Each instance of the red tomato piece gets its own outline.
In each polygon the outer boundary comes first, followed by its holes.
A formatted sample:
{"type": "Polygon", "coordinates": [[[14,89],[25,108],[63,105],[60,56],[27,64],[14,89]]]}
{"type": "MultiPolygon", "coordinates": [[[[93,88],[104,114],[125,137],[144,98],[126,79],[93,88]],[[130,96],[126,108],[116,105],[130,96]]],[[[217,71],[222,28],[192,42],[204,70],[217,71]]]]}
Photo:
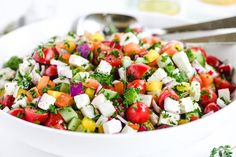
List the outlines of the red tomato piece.
{"type": "Polygon", "coordinates": [[[44,75],[51,77],[56,76],[58,75],[57,68],[57,66],[53,65],[51,65],[45,70],[44,75]]]}
{"type": "Polygon", "coordinates": [[[208,64],[214,67],[215,68],[217,68],[221,63],[221,61],[217,58],[213,56],[207,56],[206,60],[208,64]]]}
{"type": "Polygon", "coordinates": [[[17,117],[21,119],[24,117],[24,109],[20,108],[16,108],[11,110],[8,112],[8,113],[13,116],[17,117]]]}
{"type": "Polygon", "coordinates": [[[25,120],[32,123],[39,123],[39,124],[45,121],[46,121],[46,120],[48,117],[48,113],[46,112],[44,113],[39,110],[33,108],[27,107],[25,109],[25,120]]]}
{"type": "Polygon", "coordinates": [[[53,126],[50,127],[60,130],[66,130],[65,127],[61,124],[57,124],[53,126]]]}
{"type": "Polygon", "coordinates": [[[145,122],[149,120],[150,114],[151,112],[147,105],[141,102],[136,102],[138,103],[135,103],[127,109],[126,114],[127,119],[132,122],[135,123],[136,123],[140,124],[145,122]]]}
{"type": "Polygon", "coordinates": [[[205,108],[209,103],[215,103],[217,99],[217,95],[216,94],[212,89],[208,88],[202,88],[200,102],[201,106],[205,108]]]}
{"type": "Polygon", "coordinates": [[[128,44],[123,47],[123,49],[126,55],[131,56],[135,55],[140,53],[140,46],[137,44],[131,42],[131,43],[128,44]]]}
{"type": "Polygon", "coordinates": [[[171,127],[172,126],[165,124],[161,124],[163,125],[158,126],[158,129],[162,129],[171,127]]]}
{"type": "Polygon", "coordinates": [[[205,107],[204,112],[204,114],[206,114],[212,111],[215,112],[216,112],[221,109],[220,108],[216,103],[210,103],[205,107]]]}
{"type": "Polygon", "coordinates": [[[47,119],[44,123],[45,126],[51,127],[56,125],[59,124],[63,123],[64,121],[62,117],[59,113],[56,114],[50,113],[49,117],[47,119]]]}
{"type": "Polygon", "coordinates": [[[135,88],[139,88],[140,92],[141,93],[145,93],[146,91],[145,80],[135,80],[131,82],[130,82],[127,87],[128,88],[133,88],[131,87],[135,88]]]}
{"type": "Polygon", "coordinates": [[[4,106],[7,107],[11,107],[13,105],[15,98],[11,95],[6,95],[0,99],[0,103],[4,106]]]}
{"type": "Polygon", "coordinates": [[[161,49],[162,53],[165,53],[169,55],[169,56],[173,56],[174,54],[178,52],[177,48],[176,48],[178,44],[181,48],[182,47],[182,43],[181,43],[177,41],[172,41],[168,43],[161,49]]]}
{"type": "Polygon", "coordinates": [[[116,50],[117,54],[116,55],[112,54],[107,55],[105,58],[106,61],[112,65],[112,67],[116,67],[120,66],[122,62],[123,54],[121,52],[117,51],[116,50]]]}
{"type": "Polygon", "coordinates": [[[54,58],[55,54],[54,50],[51,48],[45,48],[47,49],[43,49],[42,51],[36,51],[33,56],[34,60],[42,64],[50,64],[50,60],[54,58]]]}
{"type": "Polygon", "coordinates": [[[230,82],[219,77],[215,77],[217,78],[214,78],[214,82],[217,89],[220,89],[229,88],[229,89],[231,93],[236,89],[236,85],[230,82]]]}
{"type": "Polygon", "coordinates": [[[202,81],[202,87],[210,87],[212,85],[213,81],[213,76],[207,73],[202,73],[200,74],[199,74],[202,81]]]}
{"type": "Polygon", "coordinates": [[[218,70],[220,73],[225,75],[226,76],[230,76],[232,74],[233,68],[231,64],[221,64],[218,68],[218,70]]]}
{"type": "Polygon", "coordinates": [[[176,100],[179,100],[179,96],[175,93],[175,91],[170,89],[166,89],[166,90],[162,92],[163,93],[159,96],[158,100],[158,104],[161,109],[164,109],[164,102],[167,97],[169,97],[176,100]]]}
{"type": "Polygon", "coordinates": [[[150,67],[147,65],[140,63],[136,63],[131,65],[130,65],[127,70],[127,76],[129,76],[134,79],[141,79],[144,75],[144,74],[150,70],[150,67]]]}

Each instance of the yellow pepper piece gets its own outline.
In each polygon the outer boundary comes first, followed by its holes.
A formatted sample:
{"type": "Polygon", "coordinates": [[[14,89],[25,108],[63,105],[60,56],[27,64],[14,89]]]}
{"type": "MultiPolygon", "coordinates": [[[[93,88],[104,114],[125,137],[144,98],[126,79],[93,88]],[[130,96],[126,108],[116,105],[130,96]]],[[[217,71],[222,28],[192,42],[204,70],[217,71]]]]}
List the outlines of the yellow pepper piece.
{"type": "Polygon", "coordinates": [[[68,51],[68,52],[72,52],[76,47],[76,45],[74,41],[72,41],[66,40],[64,43],[64,49],[68,51]]]}
{"type": "Polygon", "coordinates": [[[85,93],[86,94],[88,95],[90,99],[93,99],[95,91],[94,89],[90,88],[86,88],[85,93]]]}
{"type": "Polygon", "coordinates": [[[100,133],[104,133],[103,127],[101,126],[98,127],[98,132],[100,133]]]}
{"type": "Polygon", "coordinates": [[[18,96],[22,94],[26,94],[27,92],[27,91],[21,88],[20,88],[17,93],[17,97],[18,96]]]}
{"type": "MultiPolygon", "coordinates": [[[[4,89],[0,89],[0,97],[3,96],[4,96],[5,92],[5,90],[4,89]]],[[[18,94],[17,95],[18,97],[18,94]]]]}
{"type": "Polygon", "coordinates": [[[152,49],[153,50],[151,50],[144,56],[149,63],[155,61],[153,60],[157,60],[159,57],[160,56],[158,52],[152,49]]]}
{"type": "Polygon", "coordinates": [[[146,90],[151,92],[154,91],[161,91],[162,87],[162,82],[158,81],[149,81],[151,82],[146,82],[146,90]]]}
{"type": "Polygon", "coordinates": [[[63,93],[61,92],[50,90],[48,90],[47,93],[52,96],[56,99],[63,93]]]}
{"type": "Polygon", "coordinates": [[[181,92],[188,91],[190,90],[190,84],[186,82],[184,82],[180,83],[180,84],[176,86],[176,89],[181,92]]]}
{"type": "Polygon", "coordinates": [[[96,32],[98,33],[93,34],[91,38],[93,41],[100,42],[104,41],[104,36],[100,33],[96,32]]]}
{"type": "Polygon", "coordinates": [[[81,122],[81,124],[84,130],[88,132],[94,132],[96,128],[96,126],[95,121],[94,121],[91,119],[87,117],[84,117],[81,122]]]}
{"type": "Polygon", "coordinates": [[[181,125],[181,124],[185,124],[189,122],[191,122],[187,119],[180,119],[178,123],[181,125]]]}

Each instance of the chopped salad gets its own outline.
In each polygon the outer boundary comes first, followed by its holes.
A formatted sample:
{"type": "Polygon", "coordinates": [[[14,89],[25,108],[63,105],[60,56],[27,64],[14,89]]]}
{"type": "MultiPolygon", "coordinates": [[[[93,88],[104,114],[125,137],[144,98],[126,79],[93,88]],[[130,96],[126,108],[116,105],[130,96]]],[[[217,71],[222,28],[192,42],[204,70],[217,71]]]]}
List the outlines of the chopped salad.
{"type": "Polygon", "coordinates": [[[118,133],[132,133],[160,129],[179,125],[191,122],[210,114],[214,113],[231,103],[231,96],[235,89],[235,84],[231,82],[233,71],[233,67],[229,63],[225,63],[216,57],[207,54],[203,48],[199,47],[188,47],[183,43],[179,41],[164,41],[160,39],[154,34],[149,34],[138,29],[131,29],[127,32],[114,34],[110,36],[106,36],[98,32],[94,34],[86,33],[82,36],[80,36],[70,32],[66,35],[62,37],[53,37],[48,41],[36,47],[31,54],[22,58],[15,56],[11,57],[0,71],[0,109],[16,117],[29,122],[57,129],[81,132],[113,134],[118,133]]]}

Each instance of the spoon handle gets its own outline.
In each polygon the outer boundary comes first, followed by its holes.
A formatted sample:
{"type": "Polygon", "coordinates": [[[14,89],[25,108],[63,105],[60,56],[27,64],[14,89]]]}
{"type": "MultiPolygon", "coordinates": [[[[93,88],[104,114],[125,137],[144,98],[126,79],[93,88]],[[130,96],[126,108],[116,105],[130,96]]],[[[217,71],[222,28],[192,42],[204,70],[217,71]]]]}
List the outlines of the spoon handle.
{"type": "Polygon", "coordinates": [[[204,22],[195,24],[180,26],[175,27],[165,28],[167,35],[168,33],[181,32],[189,31],[206,30],[210,30],[222,28],[231,28],[236,27],[236,16],[235,16],[227,18],[221,19],[220,19],[212,21],[204,22]]]}

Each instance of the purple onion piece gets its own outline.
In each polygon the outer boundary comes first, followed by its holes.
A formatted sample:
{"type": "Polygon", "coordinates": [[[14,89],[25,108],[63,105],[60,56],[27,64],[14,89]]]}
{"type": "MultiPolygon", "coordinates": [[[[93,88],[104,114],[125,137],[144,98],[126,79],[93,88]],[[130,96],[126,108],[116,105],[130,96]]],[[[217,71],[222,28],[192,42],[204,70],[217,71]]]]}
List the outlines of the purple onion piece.
{"type": "Polygon", "coordinates": [[[83,92],[83,87],[82,82],[77,83],[79,84],[73,84],[70,86],[70,90],[71,96],[75,97],[74,96],[84,93],[83,92]]]}
{"type": "Polygon", "coordinates": [[[140,132],[147,131],[148,131],[146,127],[142,125],[141,125],[138,131],[140,132]]]}
{"type": "Polygon", "coordinates": [[[78,53],[79,52],[81,56],[87,59],[90,51],[90,48],[88,44],[81,44],[83,45],[78,45],[77,48],[78,53]]]}

